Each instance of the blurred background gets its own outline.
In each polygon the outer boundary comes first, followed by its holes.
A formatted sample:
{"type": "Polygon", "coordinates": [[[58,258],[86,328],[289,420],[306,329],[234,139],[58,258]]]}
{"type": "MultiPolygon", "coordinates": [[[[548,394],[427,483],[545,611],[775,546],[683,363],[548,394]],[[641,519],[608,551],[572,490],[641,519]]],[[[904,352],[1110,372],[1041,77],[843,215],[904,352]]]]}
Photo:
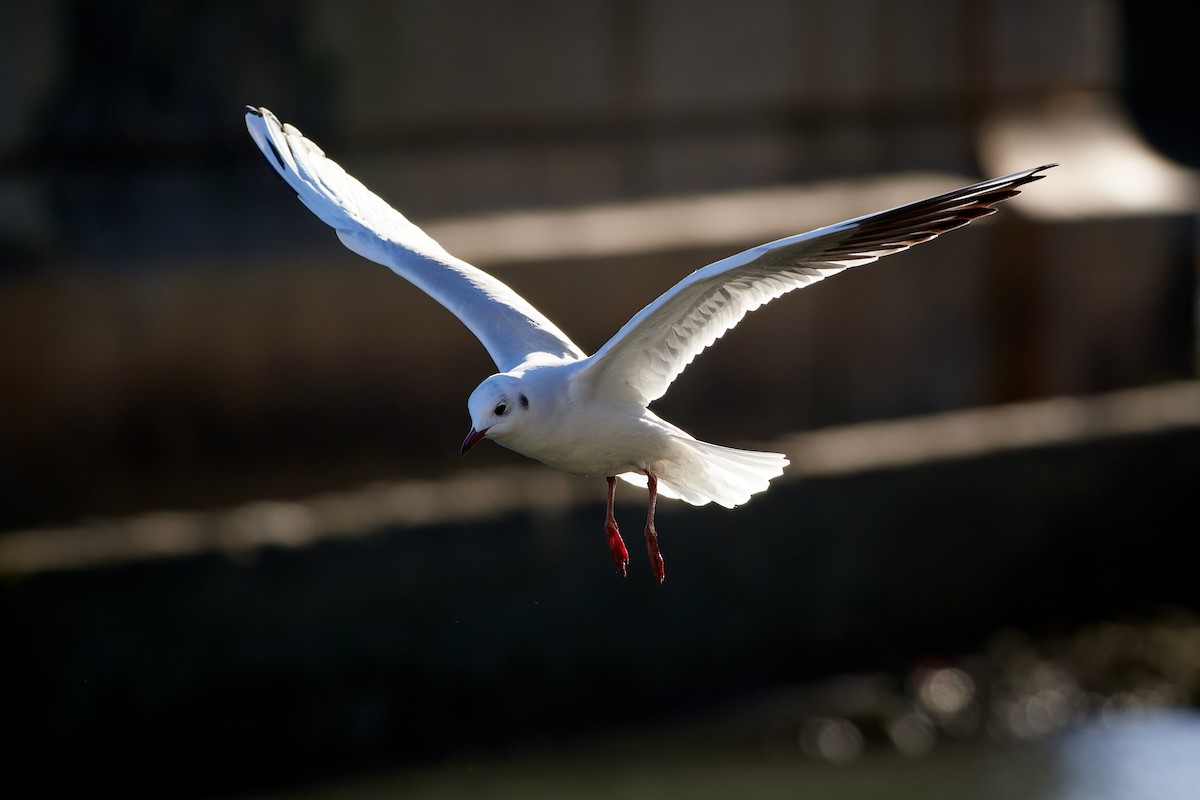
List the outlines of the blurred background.
{"type": "Polygon", "coordinates": [[[1190,559],[1200,470],[1195,171],[1200,162],[1189,7],[1109,0],[742,0],[214,2],[15,0],[0,10],[0,628],[8,741],[0,781],[19,790],[112,787],[159,796],[458,796],[1189,797],[1200,779],[1200,588],[1190,559]],[[786,451],[794,466],[765,493],[737,511],[662,503],[658,519],[669,580],[654,586],[638,535],[645,496],[622,486],[618,511],[633,557],[628,580],[615,576],[602,533],[604,481],[559,475],[492,445],[459,459],[469,393],[494,367],[453,316],[386,270],[354,256],[277,181],[244,130],[243,105],[268,106],[453,251],[507,281],[591,352],[642,306],[692,270],[749,246],[1034,165],[1062,164],[987,221],[763,307],[694,363],[655,410],[706,441],[786,451]]]}

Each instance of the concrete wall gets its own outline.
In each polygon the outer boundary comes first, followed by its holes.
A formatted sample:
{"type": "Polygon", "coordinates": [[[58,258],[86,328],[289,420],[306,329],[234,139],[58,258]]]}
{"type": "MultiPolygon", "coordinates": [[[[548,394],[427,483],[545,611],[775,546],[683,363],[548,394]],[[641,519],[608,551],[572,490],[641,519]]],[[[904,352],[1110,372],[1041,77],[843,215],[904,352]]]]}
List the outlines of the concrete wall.
{"type": "MultiPolygon", "coordinates": [[[[897,179],[921,169],[946,189],[998,167],[980,146],[998,113],[1014,107],[1038,120],[1080,93],[1114,94],[1120,79],[1122,23],[1109,2],[752,2],[735,4],[597,0],[575,3],[364,2],[275,4],[9,3],[1,13],[0,248],[0,528],[155,506],[185,507],[312,491],[381,477],[452,470],[468,392],[492,367],[458,323],[394,277],[350,255],[275,182],[244,134],[240,108],[245,101],[269,106],[304,130],[421,224],[538,207],[577,207],[814,183],[829,189],[798,212],[780,236],[885,206],[862,203],[855,177],[897,179]]],[[[786,430],[1063,392],[1096,391],[1192,374],[1192,218],[1179,209],[1120,220],[1017,222],[1023,197],[994,221],[762,309],[697,363],[660,407],[699,435],[727,442],[767,438],[786,430]]],[[[592,258],[548,248],[535,260],[474,256],[544,309],[589,349],[598,346],[629,315],[690,270],[761,240],[733,230],[724,242],[678,240],[669,248],[592,258]]],[[[1023,159],[1068,160],[1076,142],[1062,135],[1023,159]]],[[[890,205],[920,197],[916,188],[891,195],[890,205]]],[[[1067,179],[1066,167],[1028,193],[1067,179]]]]}

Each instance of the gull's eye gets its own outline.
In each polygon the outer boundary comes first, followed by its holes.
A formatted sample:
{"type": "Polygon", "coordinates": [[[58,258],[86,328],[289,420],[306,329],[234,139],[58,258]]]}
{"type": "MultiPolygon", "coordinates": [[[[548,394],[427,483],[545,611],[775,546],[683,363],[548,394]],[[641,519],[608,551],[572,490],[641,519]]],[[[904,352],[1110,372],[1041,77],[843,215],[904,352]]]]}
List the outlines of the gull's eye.
{"type": "Polygon", "coordinates": [[[500,403],[495,407],[494,412],[496,415],[500,416],[504,415],[507,411],[507,403],[500,403]]]}

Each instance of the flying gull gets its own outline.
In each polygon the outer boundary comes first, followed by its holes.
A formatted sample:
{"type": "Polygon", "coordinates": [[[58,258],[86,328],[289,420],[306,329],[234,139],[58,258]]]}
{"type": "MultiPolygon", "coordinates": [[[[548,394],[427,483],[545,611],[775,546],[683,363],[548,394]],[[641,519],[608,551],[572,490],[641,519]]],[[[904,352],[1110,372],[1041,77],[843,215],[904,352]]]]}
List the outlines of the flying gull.
{"type": "Polygon", "coordinates": [[[615,478],[648,488],[648,505],[644,533],[653,575],[661,583],[666,575],[653,519],[658,495],[698,505],[714,502],[729,508],[743,504],[781,474],[788,461],[782,454],[735,449],[701,441],[648,410],[693,359],[755,308],[786,293],[929,240],[995,211],[995,205],[1020,193],[1017,188],[1041,178],[1051,164],[989,180],[903,206],[766,243],[696,270],[640,311],[590,357],[533,306],[496,278],[457,258],[349,174],[291,124],[282,124],[268,109],[247,107],[246,121],[251,136],[271,165],[315,215],[334,229],[345,247],[407,279],[451,311],[481,341],[499,370],[474,389],[467,402],[472,426],[460,448],[463,455],[484,438],[573,475],[605,475],[608,486],[604,531],[617,569],[625,576],[629,557],[614,517],[615,478]]]}

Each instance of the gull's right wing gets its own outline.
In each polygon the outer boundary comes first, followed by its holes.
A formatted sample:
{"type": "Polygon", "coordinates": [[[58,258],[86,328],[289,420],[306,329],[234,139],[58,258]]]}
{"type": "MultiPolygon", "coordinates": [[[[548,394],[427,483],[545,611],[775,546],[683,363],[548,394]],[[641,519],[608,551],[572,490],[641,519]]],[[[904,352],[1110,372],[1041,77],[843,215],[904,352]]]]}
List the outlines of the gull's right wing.
{"type": "Polygon", "coordinates": [[[282,124],[268,109],[247,107],[246,120],[249,132],[268,161],[315,215],[335,230],[340,240],[352,251],[391,270],[420,288],[458,317],[483,344],[501,372],[523,364],[531,354],[544,353],[567,360],[581,359],[585,354],[550,321],[504,283],[446,252],[439,244],[348,173],[290,124],[282,124]]]}

